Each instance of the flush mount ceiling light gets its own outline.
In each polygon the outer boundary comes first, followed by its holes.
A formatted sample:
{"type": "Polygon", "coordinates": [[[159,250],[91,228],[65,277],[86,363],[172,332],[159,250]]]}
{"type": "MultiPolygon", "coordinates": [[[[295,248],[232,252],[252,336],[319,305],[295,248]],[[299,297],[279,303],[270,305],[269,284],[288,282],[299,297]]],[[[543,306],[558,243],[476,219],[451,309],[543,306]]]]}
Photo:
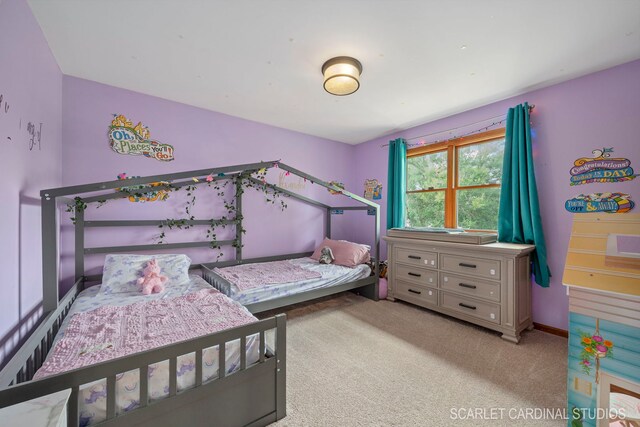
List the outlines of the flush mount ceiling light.
{"type": "Polygon", "coordinates": [[[329,93],[333,95],[340,96],[348,95],[355,92],[360,88],[359,79],[362,72],[362,64],[357,60],[350,57],[343,56],[330,59],[323,64],[322,71],[324,78],[324,89],[329,93]]]}

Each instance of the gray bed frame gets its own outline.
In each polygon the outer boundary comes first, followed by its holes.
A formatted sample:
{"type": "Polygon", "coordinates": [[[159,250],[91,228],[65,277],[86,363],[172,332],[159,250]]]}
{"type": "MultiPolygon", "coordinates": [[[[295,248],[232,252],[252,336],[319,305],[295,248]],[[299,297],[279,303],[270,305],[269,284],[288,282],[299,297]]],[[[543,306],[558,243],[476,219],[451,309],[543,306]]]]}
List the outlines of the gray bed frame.
{"type": "MultiPolygon", "coordinates": [[[[282,314],[246,325],[36,380],[31,379],[43,363],[52,345],[55,336],[72,304],[87,283],[101,280],[101,275],[86,275],[84,261],[85,255],[210,246],[211,242],[195,241],[190,242],[103,247],[85,247],[85,228],[159,226],[163,220],[85,220],[83,211],[75,211],[75,283],[63,298],[59,299],[58,211],[60,206],[74,203],[72,196],[83,195],[82,200],[87,204],[128,197],[129,193],[121,191],[104,192],[122,187],[122,180],[103,182],[42,190],[43,298],[44,315],[40,324],[0,373],[0,408],[8,406],[67,389],[71,390],[67,413],[68,426],[78,426],[78,390],[81,385],[106,378],[107,390],[107,420],[96,425],[132,426],[150,424],[160,426],[193,425],[238,426],[263,426],[286,416],[286,317],[282,314]],[[115,375],[134,369],[140,369],[140,407],[116,417],[115,375]],[[149,402],[147,376],[149,364],[169,360],[170,379],[169,397],[157,402],[149,402]],[[192,352],[196,353],[196,385],[192,388],[178,392],[176,381],[177,357],[192,352]],[[202,350],[216,345],[220,347],[219,378],[206,382],[202,382],[202,350]],[[240,340],[241,356],[240,368],[231,374],[225,374],[225,343],[240,340]],[[247,336],[260,335],[260,357],[258,363],[248,366],[245,353],[247,336]],[[266,333],[274,332],[275,341],[265,348],[266,333]]],[[[326,236],[331,237],[331,211],[335,209],[348,210],[375,210],[375,245],[374,260],[379,260],[379,205],[277,161],[271,161],[127,179],[126,186],[144,185],[161,181],[171,182],[171,186],[154,186],[154,190],[190,185],[200,185],[191,179],[213,174],[217,180],[228,179],[238,174],[275,166],[359,202],[365,206],[330,206],[271,184],[266,184],[282,194],[326,210],[326,236]]],[[[375,262],[375,275],[349,283],[248,306],[251,311],[255,313],[348,290],[358,290],[368,298],[378,299],[378,262],[375,262]]],[[[237,244],[234,260],[191,266],[196,269],[202,268],[205,279],[209,268],[305,256],[310,253],[248,259],[242,259],[242,235],[240,226],[235,226],[237,244]]],[[[242,225],[242,196],[240,191],[235,200],[238,219],[228,220],[231,224],[242,225]]],[[[185,221],[191,225],[209,225],[210,219],[185,221]]],[[[215,242],[221,246],[233,244],[233,240],[215,242]]]]}

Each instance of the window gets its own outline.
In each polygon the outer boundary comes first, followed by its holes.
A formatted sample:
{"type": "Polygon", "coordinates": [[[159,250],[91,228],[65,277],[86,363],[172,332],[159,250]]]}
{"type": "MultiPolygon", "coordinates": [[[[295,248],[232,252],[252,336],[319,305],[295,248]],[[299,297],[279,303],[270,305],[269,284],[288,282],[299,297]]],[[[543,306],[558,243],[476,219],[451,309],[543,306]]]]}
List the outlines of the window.
{"type": "Polygon", "coordinates": [[[407,226],[418,227],[435,227],[460,228],[476,230],[497,230],[500,187],[504,149],[504,129],[498,129],[467,137],[411,149],[407,153],[407,226]]]}

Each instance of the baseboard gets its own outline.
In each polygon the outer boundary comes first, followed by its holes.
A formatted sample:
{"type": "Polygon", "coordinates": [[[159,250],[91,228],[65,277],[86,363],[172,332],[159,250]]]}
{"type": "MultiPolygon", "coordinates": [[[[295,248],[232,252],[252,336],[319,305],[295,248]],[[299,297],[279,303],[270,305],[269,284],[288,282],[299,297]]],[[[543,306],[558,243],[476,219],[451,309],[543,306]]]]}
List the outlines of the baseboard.
{"type": "Polygon", "coordinates": [[[568,331],[563,329],[558,328],[542,324],[535,322],[533,322],[534,328],[541,331],[548,333],[566,338],[568,338],[568,331]]]}

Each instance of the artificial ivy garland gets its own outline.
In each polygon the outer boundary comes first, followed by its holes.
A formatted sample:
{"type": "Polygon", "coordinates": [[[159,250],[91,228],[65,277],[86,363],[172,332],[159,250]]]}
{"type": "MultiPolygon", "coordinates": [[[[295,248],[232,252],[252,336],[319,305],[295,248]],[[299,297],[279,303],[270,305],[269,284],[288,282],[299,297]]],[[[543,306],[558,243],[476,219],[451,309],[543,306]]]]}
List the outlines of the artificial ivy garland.
{"type": "MultiPolygon", "coordinates": [[[[267,168],[263,168],[257,171],[245,171],[226,179],[222,182],[211,175],[201,179],[193,177],[194,184],[178,186],[164,182],[167,192],[176,192],[183,188],[186,192],[187,200],[185,206],[185,212],[189,217],[185,219],[165,219],[158,226],[160,233],[153,238],[157,244],[167,243],[165,229],[188,229],[193,226],[188,222],[195,220],[192,210],[196,202],[196,191],[198,187],[195,184],[204,181],[211,187],[217,191],[217,196],[224,197],[227,186],[231,182],[236,190],[233,202],[223,201],[227,213],[220,218],[211,220],[206,231],[206,237],[210,242],[210,248],[220,251],[216,260],[223,256],[222,249],[218,243],[216,229],[220,227],[225,228],[229,221],[233,221],[243,235],[246,231],[242,226],[243,216],[238,212],[234,202],[245,192],[244,188],[252,188],[265,194],[265,202],[273,204],[279,202],[282,212],[288,207],[282,197],[287,195],[276,188],[267,184],[266,179],[267,168]]],[[[74,225],[76,222],[76,213],[85,211],[89,205],[80,197],[75,197],[73,203],[68,204],[66,212],[73,214],[70,219],[74,225]]],[[[146,195],[151,185],[143,185],[133,187],[122,187],[118,191],[126,193],[131,197],[139,199],[146,195]]],[[[232,246],[236,248],[243,246],[238,239],[234,239],[232,246]]],[[[99,200],[97,208],[106,204],[108,200],[99,200]]],[[[223,173],[218,177],[224,177],[223,173]]],[[[166,200],[167,196],[162,200],[166,200]]]]}

